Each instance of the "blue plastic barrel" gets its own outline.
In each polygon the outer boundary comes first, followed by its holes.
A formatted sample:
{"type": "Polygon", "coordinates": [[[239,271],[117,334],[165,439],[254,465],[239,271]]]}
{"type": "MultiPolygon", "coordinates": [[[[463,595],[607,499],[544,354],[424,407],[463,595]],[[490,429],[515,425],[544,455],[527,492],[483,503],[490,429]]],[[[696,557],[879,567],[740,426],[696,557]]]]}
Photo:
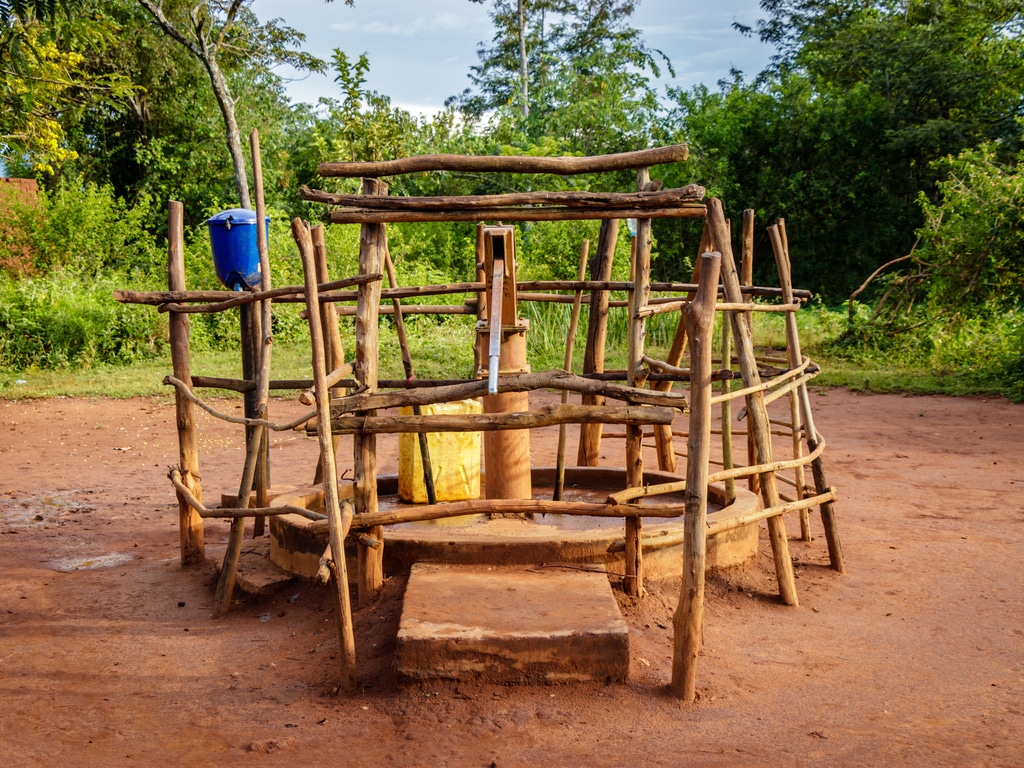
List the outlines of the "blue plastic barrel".
{"type": "MultiPolygon", "coordinates": [[[[216,274],[223,285],[231,290],[255,289],[261,284],[261,272],[258,252],[256,223],[257,219],[255,211],[249,209],[235,208],[218,213],[207,220],[216,274]]],[[[266,217],[266,224],[269,237],[269,217],[266,217]]]]}

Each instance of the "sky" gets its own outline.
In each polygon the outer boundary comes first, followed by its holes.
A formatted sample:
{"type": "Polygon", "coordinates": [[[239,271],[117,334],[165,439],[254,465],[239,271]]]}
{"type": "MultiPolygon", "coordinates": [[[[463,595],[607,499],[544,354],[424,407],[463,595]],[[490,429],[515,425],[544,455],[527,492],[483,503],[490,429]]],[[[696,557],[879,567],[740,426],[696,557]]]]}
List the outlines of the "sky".
{"type": "MultiPolygon", "coordinates": [[[[481,41],[489,43],[493,35],[487,5],[463,0],[357,0],[354,8],[339,0],[255,0],[252,9],[261,20],[277,18],[306,35],[305,50],[329,62],[334,48],[341,48],[352,60],[367,52],[370,64],[366,87],[391,97],[393,105],[417,114],[431,114],[441,108],[445,99],[469,87],[468,68],[478,62],[476,50],[481,41]]],[[[675,67],[676,78],[663,78],[660,84],[687,88],[702,83],[713,89],[718,81],[728,77],[731,66],[743,71],[749,80],[766,66],[773,49],[754,38],[746,38],[730,27],[734,21],[752,26],[761,15],[757,0],[717,0],[713,3],[690,0],[640,0],[632,25],[641,30],[646,46],[664,51],[675,67]]],[[[332,75],[299,75],[286,86],[292,101],[315,103],[320,96],[339,97],[332,75]]],[[[278,73],[290,79],[296,76],[294,72],[282,67],[278,73]]]]}

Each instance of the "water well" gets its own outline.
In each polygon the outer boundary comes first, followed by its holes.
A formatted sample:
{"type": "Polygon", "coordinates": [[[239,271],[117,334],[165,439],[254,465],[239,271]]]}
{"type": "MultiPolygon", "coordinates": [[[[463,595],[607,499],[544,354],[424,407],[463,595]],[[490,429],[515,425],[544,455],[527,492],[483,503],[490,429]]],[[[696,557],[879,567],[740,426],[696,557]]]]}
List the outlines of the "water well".
{"type": "MultiPolygon", "coordinates": [[[[464,564],[508,565],[550,563],[603,564],[610,573],[624,572],[624,544],[621,518],[598,518],[553,514],[538,515],[528,519],[478,514],[465,517],[390,525],[385,528],[385,567],[388,571],[403,570],[418,561],[464,564]]],[[[328,539],[327,523],[288,514],[270,518],[270,557],[276,565],[298,576],[315,576],[328,539]]],[[[653,578],[679,576],[683,561],[683,518],[649,519],[644,530],[645,571],[653,578]]],[[[758,552],[758,526],[756,522],[707,537],[707,568],[738,565],[750,560],[758,552]]],[[[624,488],[624,470],[611,468],[566,467],[566,500],[603,502],[611,492],[624,488]]],[[[759,503],[756,495],[737,487],[735,500],[727,505],[724,488],[716,485],[709,486],[708,523],[740,517],[755,512],[759,503]]],[[[313,486],[277,497],[273,505],[293,505],[320,512],[323,508],[323,488],[313,486]]],[[[398,495],[398,475],[378,476],[378,504],[382,512],[404,506],[398,495]]],[[[531,469],[532,488],[538,498],[550,498],[555,468],[543,467],[531,469]]],[[[682,477],[673,473],[651,472],[646,475],[652,483],[676,482],[682,477]]],[[[658,503],[683,508],[682,493],[661,496],[658,503]]],[[[344,483],[338,487],[341,498],[352,498],[352,485],[344,483]]],[[[354,548],[347,554],[354,558],[354,548]]]]}
{"type": "MultiPolygon", "coordinates": [[[[429,434],[427,440],[437,502],[462,502],[467,515],[387,525],[383,533],[385,570],[407,569],[415,562],[501,565],[551,563],[603,564],[609,572],[624,574],[627,570],[622,517],[583,516],[558,513],[558,502],[552,502],[557,468],[531,466],[530,431],[525,428],[483,432],[459,431],[429,434]],[[550,514],[496,513],[493,501],[545,499],[550,514]],[[481,472],[481,443],[485,472],[481,472]]],[[[488,381],[488,394],[476,400],[422,406],[421,414],[521,414],[531,412],[529,392],[496,392],[498,376],[530,373],[526,343],[529,325],[518,313],[514,228],[494,225],[481,230],[478,251],[483,257],[478,267],[485,279],[481,315],[476,327],[476,378],[488,381]]],[[[643,532],[644,571],[649,577],[679,577],[683,561],[683,491],[658,495],[655,503],[644,504],[644,516],[649,518],[643,532]]],[[[328,541],[328,525],[295,515],[271,517],[271,559],[280,567],[300,575],[315,576],[328,541]]],[[[399,434],[399,474],[376,476],[376,511],[395,511],[428,501],[416,434],[399,434]]],[[[603,505],[611,494],[630,486],[625,468],[565,467],[562,501],[603,505]]],[[[712,535],[707,542],[707,567],[737,565],[756,555],[758,544],[757,522],[712,535]]],[[[736,488],[729,502],[724,487],[710,486],[708,496],[709,522],[749,515],[759,507],[756,495],[736,488]]],[[[323,510],[323,489],[312,487],[279,497],[275,504],[323,510]]],[[[680,483],[686,479],[675,472],[644,471],[644,484],[680,483]]],[[[352,499],[353,486],[339,485],[339,496],[352,499]]]]}

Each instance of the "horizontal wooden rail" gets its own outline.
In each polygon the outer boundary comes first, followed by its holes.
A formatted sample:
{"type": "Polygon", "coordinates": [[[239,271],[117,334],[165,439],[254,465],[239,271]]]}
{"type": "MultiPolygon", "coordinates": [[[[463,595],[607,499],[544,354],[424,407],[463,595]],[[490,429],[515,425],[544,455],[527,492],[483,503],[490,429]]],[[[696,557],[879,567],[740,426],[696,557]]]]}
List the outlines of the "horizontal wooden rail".
{"type": "MultiPolygon", "coordinates": [[[[436,222],[484,222],[491,221],[514,222],[619,219],[636,218],[639,211],[632,209],[607,207],[579,208],[557,207],[504,207],[459,210],[455,209],[432,211],[381,211],[351,208],[340,208],[332,210],[329,215],[331,223],[339,224],[415,223],[436,222]]],[[[707,213],[706,205],[695,203],[685,203],[674,207],[646,209],[642,210],[642,218],[705,218],[707,213]]]]}
{"type": "MultiPolygon", "coordinates": [[[[678,413],[678,409],[662,407],[620,407],[569,405],[559,405],[540,408],[529,412],[474,414],[405,415],[331,417],[332,434],[358,433],[367,434],[392,433],[418,433],[513,430],[539,428],[571,423],[640,424],[644,425],[671,424],[678,413]]],[[[315,433],[315,428],[306,427],[307,433],[315,433]]]]}
{"type": "Polygon", "coordinates": [[[533,192],[453,196],[371,196],[351,194],[338,194],[312,189],[304,185],[300,189],[300,196],[307,201],[368,210],[413,211],[450,211],[511,206],[564,206],[568,208],[609,207],[626,209],[635,208],[638,212],[650,208],[662,208],[687,202],[695,202],[704,198],[705,188],[698,185],[663,190],[623,193],[591,192],[587,191],[533,192]]]}
{"type": "Polygon", "coordinates": [[[178,468],[173,468],[168,476],[177,493],[204,519],[228,519],[253,517],[271,515],[294,514],[313,521],[326,521],[326,516],[304,507],[284,504],[268,507],[222,508],[216,508],[212,509],[205,507],[182,481],[181,473],[178,468]]]}
{"type": "MultiPolygon", "coordinates": [[[[239,292],[223,290],[205,291],[164,291],[144,292],[121,290],[112,291],[114,299],[122,303],[161,306],[161,311],[187,311],[176,304],[214,302],[212,310],[207,308],[202,311],[217,311],[269,299],[280,299],[293,296],[304,297],[304,286],[286,286],[267,291],[239,292]]],[[[380,280],[382,276],[378,274],[369,274],[350,277],[322,284],[321,289],[326,291],[361,285],[380,280]]]]}
{"type": "MultiPolygon", "coordinates": [[[[793,468],[811,463],[823,453],[826,443],[822,439],[813,452],[793,459],[763,464],[738,467],[709,474],[708,483],[713,483],[793,468]]],[[[625,489],[608,496],[608,502],[612,504],[630,503],[638,499],[670,493],[680,493],[685,491],[686,483],[681,480],[667,483],[625,489]]]]}
{"type": "Polygon", "coordinates": [[[705,535],[712,536],[766,519],[836,501],[838,497],[835,487],[830,487],[827,492],[795,501],[769,507],[747,514],[709,522],[705,535]]]}
{"type": "Polygon", "coordinates": [[[423,155],[387,161],[369,162],[326,162],[319,165],[318,172],[321,177],[378,177],[437,171],[462,172],[536,173],[566,175],[616,171],[684,161],[688,158],[688,148],[684,143],[668,147],[589,157],[477,156],[439,154],[423,155]]]}
{"type": "MultiPolygon", "coordinates": [[[[526,392],[542,389],[565,390],[582,394],[600,395],[634,404],[662,406],[684,410],[688,407],[686,396],[677,392],[657,392],[646,389],[624,386],[586,378],[558,370],[503,376],[499,380],[499,393],[514,392],[526,392]]],[[[354,394],[334,400],[331,405],[332,419],[351,412],[417,405],[424,405],[461,400],[487,394],[488,381],[484,380],[475,380],[453,385],[436,387],[428,389],[354,394]]]]}

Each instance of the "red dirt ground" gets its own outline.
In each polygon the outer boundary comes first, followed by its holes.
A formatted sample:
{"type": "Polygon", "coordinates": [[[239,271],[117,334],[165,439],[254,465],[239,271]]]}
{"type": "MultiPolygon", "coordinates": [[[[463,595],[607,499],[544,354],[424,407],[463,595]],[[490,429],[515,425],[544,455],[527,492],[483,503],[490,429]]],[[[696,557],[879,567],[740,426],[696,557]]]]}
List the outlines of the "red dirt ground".
{"type": "MultiPolygon", "coordinates": [[[[335,695],[337,639],[326,589],[298,580],[265,599],[241,601],[227,618],[211,620],[213,566],[183,570],[178,563],[176,508],[166,473],[177,457],[172,404],[168,399],[0,402],[0,760],[4,766],[227,765],[520,766],[541,765],[848,765],[1021,766],[1024,757],[1024,407],[998,400],[862,395],[831,389],[813,396],[818,428],[829,441],[825,467],[842,496],[837,508],[849,574],[829,571],[818,519],[811,544],[795,540],[796,520],[788,521],[801,605],[788,609],[777,600],[768,546],[750,567],[716,574],[709,582],[696,704],[685,705],[670,697],[671,619],[678,587],[673,582],[649,583],[650,595],[640,603],[618,596],[631,631],[632,665],[628,684],[524,687],[440,684],[401,689],[394,684],[391,660],[403,586],[400,575],[388,579],[383,600],[356,615],[362,690],[351,696],[335,695]]],[[[208,498],[236,482],[243,455],[240,431],[202,417],[202,472],[208,498]]],[[[275,436],[272,470],[277,483],[310,482],[316,441],[290,433],[275,436]]],[[[227,524],[207,523],[208,545],[224,542],[227,524]]],[[[550,464],[551,433],[534,440],[535,453],[550,464]]],[[[298,411],[293,403],[274,404],[276,418],[298,411]]]]}

